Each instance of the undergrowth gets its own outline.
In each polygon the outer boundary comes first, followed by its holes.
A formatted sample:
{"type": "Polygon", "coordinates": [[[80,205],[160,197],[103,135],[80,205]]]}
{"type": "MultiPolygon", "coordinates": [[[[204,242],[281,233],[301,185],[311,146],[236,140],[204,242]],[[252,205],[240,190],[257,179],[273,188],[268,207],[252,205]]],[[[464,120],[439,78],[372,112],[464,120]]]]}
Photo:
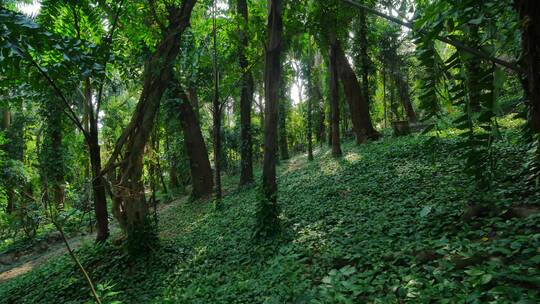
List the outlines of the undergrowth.
{"type": "MultiPolygon", "coordinates": [[[[471,178],[465,175],[458,139],[448,131],[436,143],[434,153],[428,152],[426,137],[418,135],[401,138],[388,138],[362,146],[344,145],[344,157],[336,161],[324,147],[317,152],[315,161],[309,163],[303,155],[280,165],[279,173],[280,236],[265,243],[253,241],[254,220],[257,209],[257,188],[228,189],[220,209],[216,210],[210,203],[178,201],[161,216],[159,222],[160,245],[143,256],[132,258],[121,248],[110,243],[100,246],[88,244],[76,252],[98,286],[105,303],[430,303],[538,303],[540,296],[536,288],[540,283],[540,216],[533,213],[525,218],[507,216],[510,205],[538,208],[538,194],[526,187],[523,177],[526,149],[511,132],[495,148],[496,162],[492,192],[478,194],[471,178]],[[467,207],[480,199],[489,201],[496,212],[484,217],[465,218],[467,207]]],[[[89,292],[73,263],[65,256],[54,259],[38,269],[3,284],[0,288],[0,303],[83,303],[91,301],[89,292]]],[[[230,177],[229,185],[236,184],[236,177],[230,177]]]]}

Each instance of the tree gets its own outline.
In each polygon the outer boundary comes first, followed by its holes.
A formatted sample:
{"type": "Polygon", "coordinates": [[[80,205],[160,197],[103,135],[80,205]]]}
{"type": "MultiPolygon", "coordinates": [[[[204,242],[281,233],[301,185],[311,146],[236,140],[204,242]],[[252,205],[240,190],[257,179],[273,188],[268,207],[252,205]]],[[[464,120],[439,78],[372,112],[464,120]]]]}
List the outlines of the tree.
{"type": "Polygon", "coordinates": [[[343,50],[340,42],[334,34],[329,34],[329,42],[335,55],[335,60],[339,77],[343,84],[345,94],[350,110],[351,117],[353,125],[353,130],[356,136],[357,143],[362,143],[369,139],[377,139],[380,135],[373,127],[369,110],[369,105],[363,96],[362,90],[360,86],[357,78],[343,50]]]}
{"type": "Polygon", "coordinates": [[[238,49],[239,59],[239,63],[242,73],[240,101],[241,141],[240,143],[241,157],[241,162],[240,185],[245,185],[253,182],[253,158],[252,154],[253,150],[252,144],[251,123],[251,112],[253,100],[254,83],[248,60],[245,51],[249,46],[248,31],[248,21],[249,23],[247,0],[237,0],[237,13],[239,16],[239,33],[240,43],[238,49]]]}
{"type": "Polygon", "coordinates": [[[268,25],[268,37],[265,56],[265,75],[264,79],[265,87],[265,123],[264,146],[263,172],[262,191],[263,196],[259,206],[257,217],[258,222],[255,232],[255,236],[262,237],[273,235],[279,230],[279,226],[277,198],[276,164],[277,162],[277,132],[278,108],[281,83],[281,61],[282,39],[283,25],[282,14],[283,4],[282,0],[269,0],[268,25]]]}
{"type": "Polygon", "coordinates": [[[116,186],[116,191],[113,204],[113,213],[132,241],[145,236],[148,232],[148,228],[146,215],[148,210],[142,181],[144,148],[149,138],[160,103],[162,97],[173,76],[172,66],[179,52],[180,41],[182,33],[187,29],[193,8],[197,0],[184,0],[181,5],[169,8],[168,19],[169,24],[163,33],[163,37],[154,52],[146,62],[143,77],[143,88],[139,101],[128,126],[118,140],[108,165],[104,168],[109,171],[119,154],[121,148],[125,145],[124,159],[120,163],[120,172],[116,186]]]}
{"type": "Polygon", "coordinates": [[[539,18],[540,14],[540,3],[533,0],[515,0],[514,5],[520,17],[522,30],[521,35],[522,55],[526,72],[525,86],[526,96],[528,100],[530,112],[529,119],[532,130],[536,133],[540,133],[540,22],[539,18]]]}
{"type": "Polygon", "coordinates": [[[330,100],[331,126],[331,139],[332,155],[335,157],[341,157],[342,153],[340,143],[340,136],[339,123],[340,119],[339,98],[339,87],[338,78],[339,80],[338,71],[337,46],[334,44],[330,44],[329,49],[329,63],[328,68],[330,77],[329,78],[330,100]]]}

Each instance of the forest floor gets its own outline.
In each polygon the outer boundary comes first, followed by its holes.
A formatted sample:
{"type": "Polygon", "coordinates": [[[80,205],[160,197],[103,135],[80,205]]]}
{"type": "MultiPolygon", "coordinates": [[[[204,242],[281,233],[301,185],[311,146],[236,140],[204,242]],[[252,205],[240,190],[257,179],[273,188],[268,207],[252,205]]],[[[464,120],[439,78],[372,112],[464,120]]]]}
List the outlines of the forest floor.
{"type": "MultiPolygon", "coordinates": [[[[364,145],[344,144],[342,159],[334,159],[326,148],[317,149],[314,162],[308,162],[304,154],[280,163],[278,176],[282,231],[278,237],[264,242],[254,240],[252,236],[259,191],[257,187],[236,189],[237,176],[223,177],[226,193],[221,210],[216,210],[211,202],[188,202],[186,197],[173,202],[159,216],[160,246],[138,257],[129,256],[124,248],[111,242],[101,246],[84,244],[76,252],[98,286],[98,291],[105,303],[465,303],[538,303],[540,278],[540,215],[536,212],[540,203],[538,192],[526,186],[523,165],[526,161],[527,147],[519,142],[512,126],[503,133],[503,140],[495,145],[492,156],[496,161],[490,191],[479,192],[472,177],[465,174],[461,140],[449,129],[435,143],[422,134],[398,138],[390,137],[364,145]],[[490,206],[489,212],[473,213],[467,205],[482,202],[490,206]],[[511,211],[513,205],[531,211],[523,216],[511,211]]],[[[69,258],[65,255],[51,259],[27,273],[0,284],[0,303],[90,303],[91,299],[87,286],[69,258]]]]}

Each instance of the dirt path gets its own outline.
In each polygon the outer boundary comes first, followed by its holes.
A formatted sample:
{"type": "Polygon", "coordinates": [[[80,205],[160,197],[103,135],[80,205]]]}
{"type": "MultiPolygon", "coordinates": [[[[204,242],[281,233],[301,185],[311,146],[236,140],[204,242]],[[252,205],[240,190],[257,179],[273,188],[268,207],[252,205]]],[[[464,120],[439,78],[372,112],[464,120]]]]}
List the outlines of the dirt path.
{"type": "MultiPolygon", "coordinates": [[[[67,250],[63,242],[59,237],[53,242],[42,242],[31,249],[23,252],[18,252],[0,255],[1,259],[10,261],[8,266],[0,262],[0,284],[24,274],[56,257],[66,254],[67,250]]],[[[93,242],[95,238],[95,233],[71,237],[68,241],[72,249],[76,249],[86,242],[93,242]]],[[[181,202],[179,200],[166,204],[159,204],[157,210],[159,215],[166,212],[175,204],[181,202]]],[[[119,228],[111,222],[110,231],[111,229],[111,236],[113,236],[119,232],[119,228]]]]}
{"type": "MultiPolygon", "coordinates": [[[[43,250],[38,249],[30,251],[26,254],[21,255],[13,264],[7,265],[0,265],[0,283],[4,282],[24,274],[41,265],[53,258],[68,253],[64,243],[60,240],[52,244],[47,244],[47,248],[43,250]]],[[[92,242],[95,237],[95,234],[86,234],[88,235],[77,236],[69,239],[68,242],[73,249],[79,248],[85,241],[92,242]]]]}

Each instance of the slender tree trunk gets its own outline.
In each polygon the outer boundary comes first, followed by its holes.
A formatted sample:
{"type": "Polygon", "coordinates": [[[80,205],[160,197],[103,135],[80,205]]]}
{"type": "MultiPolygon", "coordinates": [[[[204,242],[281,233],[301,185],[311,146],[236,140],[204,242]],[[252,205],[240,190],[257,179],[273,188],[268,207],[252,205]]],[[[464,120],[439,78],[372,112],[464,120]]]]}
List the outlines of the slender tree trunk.
{"type": "Polygon", "coordinates": [[[175,85],[175,95],[180,97],[181,103],[179,107],[182,129],[183,129],[185,146],[189,161],[193,188],[191,196],[195,199],[207,197],[211,195],[213,186],[213,180],[211,168],[207,150],[201,130],[194,111],[185,93],[178,82],[175,85]]]}
{"type": "Polygon", "coordinates": [[[353,130],[356,136],[357,143],[362,143],[369,139],[376,139],[381,135],[373,128],[369,110],[369,105],[363,97],[362,91],[357,78],[345,55],[340,43],[332,33],[330,36],[330,42],[334,51],[335,51],[337,69],[343,84],[346,98],[349,105],[353,126],[353,130]]]}
{"type": "Polygon", "coordinates": [[[213,59],[214,81],[213,112],[213,137],[215,177],[215,197],[218,202],[222,199],[221,174],[221,155],[222,151],[221,144],[221,107],[219,97],[219,74],[217,60],[217,39],[216,16],[216,0],[213,1],[213,49],[213,59]]]}
{"type": "Polygon", "coordinates": [[[267,236],[273,234],[279,230],[278,210],[277,201],[277,187],[276,174],[277,152],[278,106],[281,86],[281,80],[282,68],[281,63],[282,41],[283,24],[282,17],[282,10],[283,4],[282,0],[268,0],[269,13],[268,14],[268,37],[267,46],[265,54],[265,73],[264,77],[265,89],[265,123],[264,146],[263,175],[262,188],[265,200],[261,202],[261,207],[258,214],[258,224],[255,233],[256,236],[267,236]]]}
{"type": "MultiPolygon", "coordinates": [[[[311,65],[313,64],[312,60],[310,59],[307,66],[306,72],[306,76],[308,83],[308,87],[307,112],[307,132],[308,154],[308,160],[311,161],[313,160],[313,146],[312,139],[313,121],[312,113],[313,111],[313,100],[315,95],[314,91],[315,91],[312,80],[312,73],[311,69],[312,69],[311,65]]],[[[310,55],[311,57],[311,50],[310,55]]]]}
{"type": "Polygon", "coordinates": [[[253,88],[254,86],[252,74],[249,70],[249,63],[244,52],[249,47],[248,30],[248,11],[247,0],[237,0],[237,12],[242,18],[239,28],[239,33],[240,43],[238,51],[239,55],[239,62],[241,69],[243,72],[242,79],[240,103],[241,145],[240,149],[241,155],[241,162],[240,185],[244,185],[254,182],[253,172],[252,147],[251,122],[251,111],[253,99],[253,88]]]}
{"type": "Polygon", "coordinates": [[[521,20],[522,29],[521,38],[523,61],[526,72],[526,96],[528,100],[529,108],[529,120],[532,130],[536,133],[540,133],[540,2],[536,0],[514,0],[514,4],[521,20]]]}
{"type": "MultiPolygon", "coordinates": [[[[1,131],[7,132],[11,125],[11,113],[9,109],[5,108],[6,109],[2,109],[2,119],[0,127],[1,127],[1,131]]],[[[11,214],[13,212],[14,208],[14,198],[15,192],[13,188],[14,187],[7,187],[6,191],[7,197],[7,201],[6,212],[7,214],[11,214]]],[[[5,146],[8,146],[3,144],[2,149],[3,150],[7,150],[5,146]]]]}
{"type": "MultiPolygon", "coordinates": [[[[53,171],[53,181],[54,179],[53,188],[53,198],[57,208],[62,209],[64,208],[65,194],[65,183],[64,170],[63,170],[56,167],[52,169],[53,171]]],[[[62,142],[62,131],[59,126],[57,129],[56,127],[51,130],[51,148],[55,159],[63,159],[62,142]]]]}
{"type": "Polygon", "coordinates": [[[87,145],[89,150],[90,162],[92,174],[92,188],[94,196],[94,211],[96,220],[97,228],[96,242],[104,242],[109,236],[107,203],[106,198],[106,183],[103,176],[100,174],[102,169],[101,162],[98,128],[97,113],[94,113],[92,103],[92,90],[90,81],[88,78],[85,82],[85,102],[87,110],[87,124],[89,137],[87,141],[87,145]]]}
{"type": "Polygon", "coordinates": [[[331,139],[332,155],[335,157],[340,157],[342,154],[340,143],[340,137],[339,124],[340,118],[339,99],[339,94],[338,73],[336,47],[335,45],[331,45],[329,49],[329,78],[330,98],[331,120],[331,139]]]}
{"type": "Polygon", "coordinates": [[[386,70],[383,66],[382,76],[383,80],[383,100],[384,118],[384,126],[385,128],[389,125],[387,124],[388,116],[387,104],[386,95],[386,70]]]}
{"type": "Polygon", "coordinates": [[[370,69],[368,53],[367,30],[366,14],[364,10],[360,10],[359,21],[359,35],[361,64],[362,80],[362,84],[364,99],[367,104],[370,105],[369,75],[370,69]]]}
{"type": "Polygon", "coordinates": [[[125,141],[126,145],[124,158],[120,167],[120,180],[116,188],[117,192],[113,207],[113,212],[121,225],[127,232],[129,240],[133,235],[137,239],[147,231],[141,229],[146,225],[148,209],[142,180],[144,148],[149,138],[160,103],[162,96],[173,76],[173,65],[180,49],[181,35],[189,25],[191,13],[196,0],[185,0],[180,7],[170,7],[168,16],[169,24],[163,38],[157,47],[155,52],[151,55],[146,64],[143,76],[144,82],[139,102],[128,126],[118,141],[125,141]]]}
{"type": "Polygon", "coordinates": [[[285,97],[282,97],[278,105],[278,123],[279,147],[280,155],[282,160],[286,160],[290,158],[288,149],[287,134],[287,126],[286,122],[287,116],[287,110],[285,102],[285,97]]]}

